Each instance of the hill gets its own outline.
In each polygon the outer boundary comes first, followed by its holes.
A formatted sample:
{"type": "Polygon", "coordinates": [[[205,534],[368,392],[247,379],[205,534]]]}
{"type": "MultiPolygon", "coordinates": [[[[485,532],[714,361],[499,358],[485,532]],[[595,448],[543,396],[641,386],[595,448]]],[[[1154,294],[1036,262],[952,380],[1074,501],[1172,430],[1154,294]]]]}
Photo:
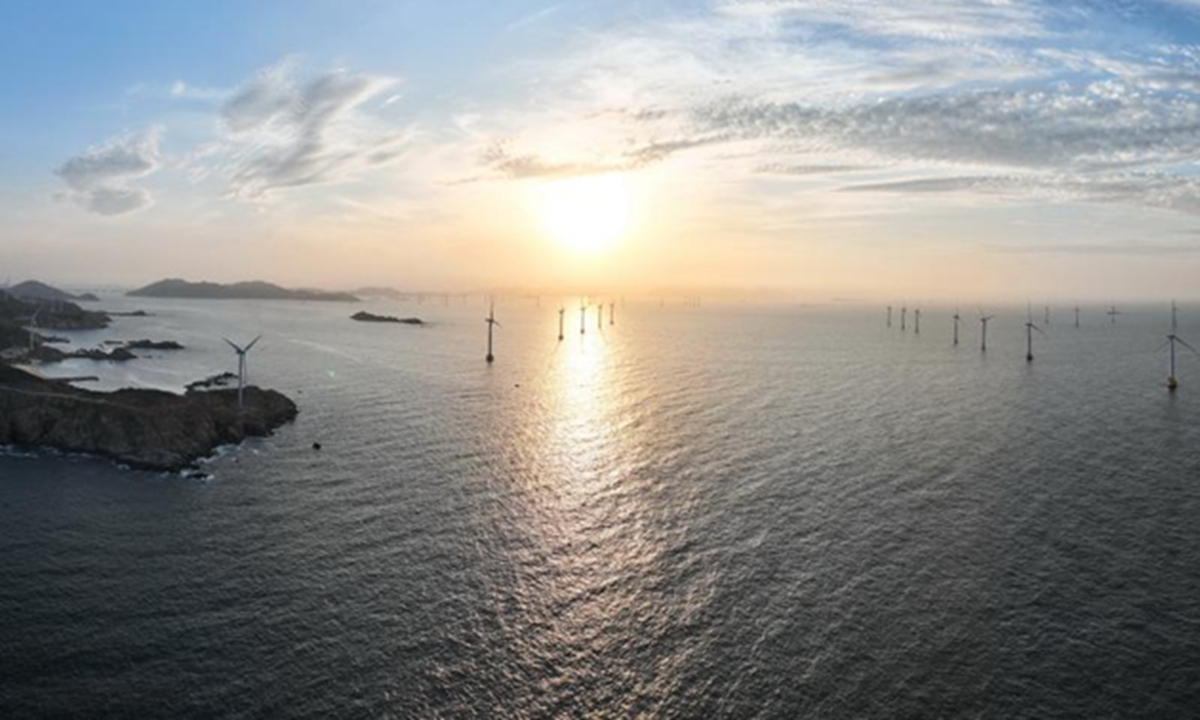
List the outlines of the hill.
{"type": "Polygon", "coordinates": [[[36,280],[29,280],[7,288],[5,291],[13,296],[26,299],[71,301],[83,299],[79,296],[76,296],[36,280]]]}
{"type": "Polygon", "coordinates": [[[202,299],[242,299],[359,302],[359,297],[346,293],[299,289],[289,289],[261,281],[254,281],[225,284],[206,282],[192,282],[172,277],[127,293],[128,296],[141,297],[202,299]]]}

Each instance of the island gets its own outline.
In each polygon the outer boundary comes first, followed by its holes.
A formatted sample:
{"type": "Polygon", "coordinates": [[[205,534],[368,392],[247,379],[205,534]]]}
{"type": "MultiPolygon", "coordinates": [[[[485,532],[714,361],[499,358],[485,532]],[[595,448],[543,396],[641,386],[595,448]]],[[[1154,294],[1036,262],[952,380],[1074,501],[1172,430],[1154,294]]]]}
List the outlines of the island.
{"type": "Polygon", "coordinates": [[[45,300],[33,298],[20,298],[10,293],[0,291],[0,351],[12,345],[29,344],[32,333],[35,342],[46,342],[44,338],[36,332],[40,329],[53,329],[70,330],[107,328],[112,319],[105,313],[84,310],[72,302],[61,300],[45,300]]]}
{"type": "Polygon", "coordinates": [[[148,339],[141,339],[124,343],[124,347],[131,350],[135,349],[144,350],[181,350],[185,347],[176,341],[152,341],[148,339]]]}
{"type": "Polygon", "coordinates": [[[425,325],[421,319],[414,317],[398,318],[393,316],[381,315],[376,315],[365,311],[361,311],[351,316],[352,320],[363,322],[397,323],[413,325],[425,325]]]}
{"type": "Polygon", "coordinates": [[[236,376],[226,374],[193,384],[182,394],[143,389],[125,389],[112,392],[95,392],[71,386],[70,380],[44,378],[28,370],[4,363],[5,359],[15,362],[62,360],[71,357],[116,361],[135,358],[126,347],[146,345],[159,350],[177,345],[171,341],[137,341],[108,351],[93,348],[66,353],[43,344],[48,340],[32,327],[87,327],[108,321],[104,313],[86,313],[67,301],[26,300],[0,292],[0,445],[53,449],[107,457],[131,467],[152,470],[185,470],[221,445],[236,443],[249,437],[266,435],[294,419],[298,411],[295,404],[281,393],[252,386],[244,387],[243,404],[239,409],[236,376]]]}
{"type": "Polygon", "coordinates": [[[302,289],[289,289],[261,281],[242,282],[230,284],[221,284],[209,282],[192,282],[175,277],[157,282],[127,293],[128,296],[140,297],[191,299],[236,299],[359,302],[359,298],[349,293],[302,289]]]}
{"type": "Polygon", "coordinates": [[[192,389],[181,395],[157,390],[125,389],[112,392],[97,392],[76,388],[65,382],[39,377],[17,368],[0,364],[0,444],[103,456],[137,469],[168,471],[192,469],[197,460],[211,455],[218,446],[237,443],[249,437],[269,435],[279,427],[294,420],[298,412],[296,405],[281,393],[252,386],[244,388],[243,407],[239,410],[237,389],[204,390],[192,389]]]}
{"type": "Polygon", "coordinates": [[[28,300],[73,301],[94,301],[98,299],[93,294],[75,295],[71,294],[37,280],[28,280],[4,289],[7,293],[16,297],[28,300]]]}

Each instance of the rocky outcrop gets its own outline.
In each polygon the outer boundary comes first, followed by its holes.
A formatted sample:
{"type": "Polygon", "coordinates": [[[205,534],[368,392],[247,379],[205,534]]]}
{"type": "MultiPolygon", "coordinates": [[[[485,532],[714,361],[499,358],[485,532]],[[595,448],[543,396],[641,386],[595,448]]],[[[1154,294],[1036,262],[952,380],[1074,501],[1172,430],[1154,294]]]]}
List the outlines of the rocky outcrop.
{"type": "Polygon", "coordinates": [[[351,316],[352,320],[363,322],[397,323],[415,325],[423,325],[424,323],[421,319],[414,317],[398,318],[393,316],[377,315],[365,311],[361,311],[351,316]]]}
{"type": "Polygon", "coordinates": [[[178,470],[192,466],[196,460],[210,455],[217,446],[239,442],[248,437],[268,435],[276,428],[293,420],[298,412],[294,402],[280,393],[251,386],[244,389],[244,409],[239,411],[236,389],[205,391],[192,390],[182,395],[154,390],[128,389],[105,393],[83,390],[64,383],[40,378],[11,367],[0,365],[0,445],[52,448],[107,457],[133,467],[152,470],[178,470]]]}
{"type": "Polygon", "coordinates": [[[152,341],[148,339],[141,339],[128,342],[124,344],[125,348],[133,350],[183,350],[184,346],[174,341],[152,341]]]}
{"type": "Polygon", "coordinates": [[[23,362],[35,361],[45,363],[59,362],[69,359],[86,359],[96,361],[107,361],[122,362],[135,359],[138,356],[123,347],[117,347],[109,351],[98,348],[89,348],[76,350],[72,352],[65,352],[46,345],[40,345],[31,350],[26,352],[18,359],[23,362]]]}

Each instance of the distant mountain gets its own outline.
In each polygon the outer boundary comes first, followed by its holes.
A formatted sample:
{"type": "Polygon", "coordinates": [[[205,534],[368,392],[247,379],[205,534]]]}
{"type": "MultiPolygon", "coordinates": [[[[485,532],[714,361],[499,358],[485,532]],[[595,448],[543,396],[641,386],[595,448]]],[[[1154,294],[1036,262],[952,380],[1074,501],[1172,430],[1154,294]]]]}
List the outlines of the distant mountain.
{"type": "Polygon", "coordinates": [[[4,291],[16,297],[28,299],[73,301],[81,298],[36,280],[29,280],[8,288],[4,291]]]}
{"type": "Polygon", "coordinates": [[[370,297],[382,297],[397,300],[406,300],[413,294],[388,287],[371,286],[359,288],[353,291],[354,295],[370,297]]]}
{"type": "Polygon", "coordinates": [[[128,296],[141,297],[203,299],[256,299],[359,302],[359,297],[346,293],[284,288],[267,282],[255,281],[226,284],[206,282],[191,282],[181,279],[173,278],[160,281],[127,293],[128,296]]]}

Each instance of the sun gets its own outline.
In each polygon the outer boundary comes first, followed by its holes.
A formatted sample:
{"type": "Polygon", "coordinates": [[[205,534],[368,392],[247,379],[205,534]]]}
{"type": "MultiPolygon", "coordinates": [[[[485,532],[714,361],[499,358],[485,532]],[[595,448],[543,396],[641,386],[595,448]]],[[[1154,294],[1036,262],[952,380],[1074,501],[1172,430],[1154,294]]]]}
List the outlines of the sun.
{"type": "Polygon", "coordinates": [[[623,236],[628,228],[630,209],[630,198],[624,177],[616,173],[562,179],[548,183],[541,188],[540,211],[545,226],[556,241],[577,255],[592,255],[602,252],[623,236]]]}

